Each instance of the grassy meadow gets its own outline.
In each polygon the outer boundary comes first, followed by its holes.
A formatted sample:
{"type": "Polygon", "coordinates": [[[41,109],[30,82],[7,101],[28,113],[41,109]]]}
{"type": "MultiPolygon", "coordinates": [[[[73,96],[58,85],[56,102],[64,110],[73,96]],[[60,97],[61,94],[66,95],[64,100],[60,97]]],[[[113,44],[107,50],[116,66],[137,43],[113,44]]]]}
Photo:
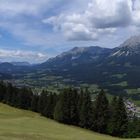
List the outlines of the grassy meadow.
{"type": "MultiPolygon", "coordinates": [[[[40,116],[39,114],[28,111],[18,109],[10,107],[6,105],[2,104],[0,104],[0,140],[119,140],[119,138],[115,138],[108,136],[99,134],[94,132],[79,128],[71,126],[60,124],[52,120],[50,120],[40,116]]],[[[140,140],[140,138],[138,139],[134,139],[136,140],[140,140]]]]}

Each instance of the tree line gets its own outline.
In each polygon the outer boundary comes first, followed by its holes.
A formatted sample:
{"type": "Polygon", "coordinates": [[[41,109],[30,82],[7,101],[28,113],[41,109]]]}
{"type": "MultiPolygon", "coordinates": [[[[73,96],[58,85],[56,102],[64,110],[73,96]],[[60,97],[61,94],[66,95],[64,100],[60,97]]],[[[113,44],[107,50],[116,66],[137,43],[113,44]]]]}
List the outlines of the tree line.
{"type": "Polygon", "coordinates": [[[79,89],[79,90],[72,88],[63,89],[60,94],[53,93],[46,90],[44,90],[39,94],[34,94],[32,90],[26,87],[18,88],[9,83],[0,82],[0,102],[19,108],[29,110],[40,113],[42,115],[48,118],[53,119],[61,123],[78,126],[84,128],[92,130],[96,132],[107,134],[114,136],[121,137],[127,137],[131,138],[140,137],[140,120],[136,117],[129,119],[126,108],[122,97],[114,97],[111,102],[109,102],[104,91],[105,90],[101,90],[95,98],[91,98],[91,93],[86,89],[79,89]]]}

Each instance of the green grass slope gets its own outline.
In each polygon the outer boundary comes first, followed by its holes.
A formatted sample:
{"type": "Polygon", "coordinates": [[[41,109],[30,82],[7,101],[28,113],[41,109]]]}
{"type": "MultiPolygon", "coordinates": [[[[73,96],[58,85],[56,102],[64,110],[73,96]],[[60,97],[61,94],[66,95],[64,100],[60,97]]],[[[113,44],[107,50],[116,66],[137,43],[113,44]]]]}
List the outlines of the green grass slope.
{"type": "MultiPolygon", "coordinates": [[[[52,120],[50,120],[40,116],[39,114],[28,111],[21,110],[10,107],[6,105],[0,104],[0,140],[119,140],[119,138],[115,138],[108,136],[99,134],[83,129],[71,126],[60,124],[52,120]]],[[[139,140],[140,140],[140,139],[136,139],[139,140]]]]}

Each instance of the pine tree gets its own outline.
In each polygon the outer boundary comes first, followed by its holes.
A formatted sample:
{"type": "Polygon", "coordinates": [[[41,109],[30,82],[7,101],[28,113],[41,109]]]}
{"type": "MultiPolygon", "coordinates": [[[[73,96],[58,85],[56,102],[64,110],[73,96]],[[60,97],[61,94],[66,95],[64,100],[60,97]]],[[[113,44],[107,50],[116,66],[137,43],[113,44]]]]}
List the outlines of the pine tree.
{"type": "Polygon", "coordinates": [[[110,117],[108,127],[108,133],[112,135],[114,135],[116,131],[116,128],[115,124],[116,126],[115,120],[116,122],[116,117],[117,103],[117,98],[118,97],[114,96],[111,102],[109,109],[110,109],[109,112],[110,116],[109,114],[110,117]]]}
{"type": "Polygon", "coordinates": [[[54,109],[56,105],[56,102],[57,98],[56,94],[50,93],[49,95],[48,93],[48,98],[46,104],[44,112],[44,115],[49,118],[53,119],[54,109]]]}
{"type": "Polygon", "coordinates": [[[32,97],[31,102],[31,110],[37,112],[38,110],[38,102],[39,98],[38,94],[34,94],[32,97]]]}
{"type": "MultiPolygon", "coordinates": [[[[55,109],[54,107],[54,112],[53,116],[54,120],[55,120],[59,122],[63,122],[63,114],[61,109],[62,107],[61,99],[60,99],[59,100],[56,104],[55,109]]],[[[60,95],[59,97],[60,98],[60,95]]]]}
{"type": "Polygon", "coordinates": [[[19,93],[18,96],[18,101],[19,99],[18,104],[19,108],[28,109],[32,108],[31,107],[31,101],[33,93],[32,93],[31,89],[24,87],[22,88],[21,88],[19,93]]]}
{"type": "Polygon", "coordinates": [[[105,133],[107,132],[107,128],[109,115],[109,103],[105,94],[104,90],[100,90],[102,91],[97,96],[95,103],[94,110],[94,122],[93,126],[92,126],[94,130],[101,133],[105,133]]]}
{"type": "Polygon", "coordinates": [[[48,97],[48,91],[43,90],[40,96],[39,95],[38,106],[38,112],[42,114],[43,115],[45,115],[45,109],[48,97]]]}
{"type": "Polygon", "coordinates": [[[78,113],[80,117],[80,113],[82,105],[84,98],[84,93],[83,89],[80,89],[79,97],[78,102],[78,113]]]}
{"type": "Polygon", "coordinates": [[[11,100],[11,105],[15,107],[18,107],[18,97],[19,89],[15,87],[13,87],[12,99],[11,100]]]}
{"type": "Polygon", "coordinates": [[[85,128],[89,128],[90,129],[92,125],[92,114],[93,116],[92,108],[92,104],[90,94],[88,90],[86,90],[84,94],[83,92],[81,96],[84,96],[82,97],[81,98],[82,102],[81,107],[80,114],[79,118],[80,116],[80,123],[79,123],[81,127],[85,128]]]}
{"type": "Polygon", "coordinates": [[[71,124],[70,115],[70,99],[69,101],[70,94],[69,90],[71,89],[64,89],[64,91],[61,97],[62,97],[62,101],[61,99],[62,103],[62,105],[61,103],[62,107],[63,119],[63,123],[70,124],[71,124]]]}
{"type": "Polygon", "coordinates": [[[70,89],[69,93],[70,92],[69,94],[70,96],[68,100],[70,101],[70,120],[71,124],[76,125],[78,125],[79,121],[78,106],[78,102],[79,98],[78,91],[75,89],[70,89]]]}
{"type": "Polygon", "coordinates": [[[134,119],[133,117],[133,119],[129,121],[128,126],[128,130],[126,135],[125,136],[125,137],[130,138],[140,138],[140,118],[135,117],[134,119]]]}
{"type": "Polygon", "coordinates": [[[75,121],[74,119],[76,115],[77,114],[79,114],[75,111],[77,111],[77,107],[75,103],[75,101],[74,97],[75,99],[76,94],[74,94],[72,89],[70,88],[68,89],[64,89],[60,95],[59,98],[59,100],[56,105],[54,113],[54,119],[60,122],[62,122],[68,124],[75,124],[76,119],[75,121]],[[73,99],[74,101],[72,101],[73,99]]]}
{"type": "Polygon", "coordinates": [[[58,102],[56,104],[54,111],[54,118],[56,121],[64,123],[64,111],[63,111],[65,96],[65,91],[62,91],[59,96],[58,98],[59,98],[58,102]]]}
{"type": "Polygon", "coordinates": [[[12,99],[13,89],[13,87],[11,83],[7,83],[7,85],[6,89],[7,87],[4,99],[5,103],[10,104],[12,99]]]}
{"type": "Polygon", "coordinates": [[[127,131],[128,121],[127,114],[124,102],[123,103],[123,98],[121,97],[120,96],[117,102],[116,109],[114,113],[114,130],[113,128],[114,132],[113,130],[113,135],[122,137],[127,131]]]}
{"type": "Polygon", "coordinates": [[[0,101],[3,101],[4,100],[4,96],[6,93],[6,86],[4,82],[2,80],[0,83],[0,101]]]}

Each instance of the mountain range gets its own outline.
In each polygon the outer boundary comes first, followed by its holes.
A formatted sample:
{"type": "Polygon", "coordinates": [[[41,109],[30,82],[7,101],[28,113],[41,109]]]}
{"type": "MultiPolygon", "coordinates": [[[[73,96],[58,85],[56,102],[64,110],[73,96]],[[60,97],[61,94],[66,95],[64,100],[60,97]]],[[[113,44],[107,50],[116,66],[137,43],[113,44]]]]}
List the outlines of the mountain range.
{"type": "Polygon", "coordinates": [[[31,65],[27,63],[0,63],[0,73],[1,79],[7,79],[5,80],[11,79],[16,81],[18,78],[18,83],[20,79],[20,81],[33,86],[36,85],[41,86],[45,86],[51,84],[58,84],[58,83],[74,85],[89,84],[96,84],[103,88],[110,90],[114,94],[122,93],[125,94],[135,89],[137,94],[139,92],[140,82],[140,36],[133,36],[127,40],[119,46],[114,48],[103,48],[98,46],[82,47],[75,47],[69,51],[63,53],[53,58],[48,59],[47,61],[41,64],[35,65],[31,65]]]}

